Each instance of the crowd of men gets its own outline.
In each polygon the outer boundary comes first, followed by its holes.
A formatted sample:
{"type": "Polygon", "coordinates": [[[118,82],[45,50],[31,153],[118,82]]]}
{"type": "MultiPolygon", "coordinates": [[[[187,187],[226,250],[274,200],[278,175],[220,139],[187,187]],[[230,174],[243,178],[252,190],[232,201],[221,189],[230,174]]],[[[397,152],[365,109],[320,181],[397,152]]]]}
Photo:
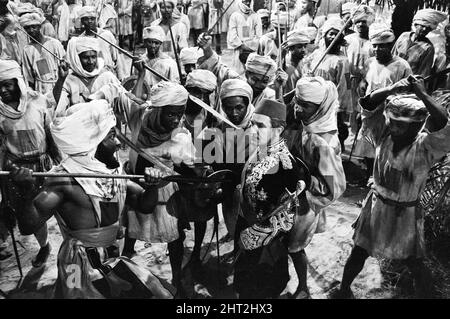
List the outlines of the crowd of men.
{"type": "MultiPolygon", "coordinates": [[[[449,21],[445,13],[428,8],[417,11],[410,31],[396,38],[389,25],[379,20],[369,2],[304,0],[265,2],[256,13],[251,0],[194,1],[160,0],[138,1],[40,0],[24,2],[0,0],[0,125],[2,170],[11,171],[9,178],[1,178],[1,219],[10,229],[8,214],[14,215],[22,235],[34,235],[41,248],[32,262],[35,268],[45,264],[51,251],[46,221],[55,215],[63,238],[57,260],[58,274],[54,296],[66,298],[115,298],[119,297],[190,298],[183,284],[184,233],[194,224],[195,244],[189,261],[194,277],[201,278],[204,271],[200,254],[208,220],[217,220],[220,206],[230,241],[234,240],[234,290],[239,298],[277,298],[289,282],[288,259],[292,260],[300,284],[290,298],[311,298],[307,284],[307,257],[305,251],[315,233],[326,231],[326,209],[347,190],[342,156],[349,136],[355,137],[351,156],[364,159],[368,193],[355,224],[354,247],[344,268],[342,282],[329,293],[332,298],[353,298],[351,285],[369,256],[405,261],[416,282],[418,296],[432,297],[430,274],[425,265],[424,216],[418,201],[430,168],[450,151],[447,105],[438,104],[431,94],[435,89],[450,89],[450,77],[441,72],[450,66],[450,26],[445,27],[446,52],[437,51],[427,35],[449,21]],[[172,274],[171,285],[132,261],[137,240],[153,243],[167,243],[172,274]],[[223,63],[221,43],[224,35],[233,60],[229,65],[223,63]],[[119,140],[131,148],[125,162],[118,158],[119,140]],[[69,284],[75,264],[82,272],[77,286],[69,284]],[[54,177],[34,178],[33,172],[47,172],[54,177]],[[134,53],[140,41],[145,51],[140,57],[134,53]],[[131,89],[123,87],[131,74],[133,78],[131,89]],[[122,174],[143,175],[124,179],[122,174]]],[[[9,257],[3,244],[1,258],[9,257]]]]}

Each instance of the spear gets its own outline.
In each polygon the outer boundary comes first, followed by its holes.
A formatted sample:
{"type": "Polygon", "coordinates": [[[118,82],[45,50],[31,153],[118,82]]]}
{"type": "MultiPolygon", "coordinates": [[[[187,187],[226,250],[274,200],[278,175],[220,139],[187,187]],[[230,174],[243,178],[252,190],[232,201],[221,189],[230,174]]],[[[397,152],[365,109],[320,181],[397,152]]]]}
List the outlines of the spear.
{"type": "MultiPolygon", "coordinates": [[[[32,172],[32,177],[44,177],[55,178],[59,177],[82,178],[92,178],[115,179],[145,179],[145,175],[133,174],[112,174],[90,173],[65,173],[43,172],[32,172]]],[[[163,181],[187,183],[204,183],[223,182],[227,180],[218,178],[196,177],[187,177],[179,175],[170,175],[161,178],[163,181]]],[[[9,171],[0,171],[0,176],[8,176],[12,173],[9,171]]]]}

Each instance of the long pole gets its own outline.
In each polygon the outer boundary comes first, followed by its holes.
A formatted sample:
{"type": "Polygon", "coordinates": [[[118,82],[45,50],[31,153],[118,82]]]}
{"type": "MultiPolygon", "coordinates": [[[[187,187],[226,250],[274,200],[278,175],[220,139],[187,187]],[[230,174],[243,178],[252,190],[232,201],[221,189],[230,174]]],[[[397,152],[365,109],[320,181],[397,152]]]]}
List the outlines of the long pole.
{"type": "MultiPolygon", "coordinates": [[[[97,33],[91,30],[92,33],[115,48],[128,57],[132,59],[134,59],[133,55],[127,51],[123,49],[117,45],[111,42],[97,33]]],[[[144,64],[144,68],[145,68],[155,75],[159,77],[163,80],[165,81],[169,81],[170,80],[153,69],[151,68],[146,64],[144,64]]]]}
{"type": "MultiPolygon", "coordinates": [[[[176,45],[172,30],[171,25],[171,18],[168,22],[169,31],[171,38],[173,48],[174,52],[175,59],[177,63],[177,67],[179,75],[180,81],[182,78],[181,64],[180,62],[177,50],[177,45],[176,45]]],[[[163,0],[164,8],[166,13],[167,13],[167,9],[165,0],[163,0]]]]}
{"type": "MultiPolygon", "coordinates": [[[[281,38],[280,19],[279,14],[280,12],[278,8],[277,11],[278,29],[277,27],[278,35],[278,68],[281,68],[281,60],[282,56],[281,51],[282,50],[281,45],[281,38]]],[[[279,88],[278,95],[281,102],[283,102],[283,88],[281,85],[279,88]]]]}
{"type": "Polygon", "coordinates": [[[330,52],[333,47],[345,30],[352,20],[353,16],[354,16],[361,6],[362,4],[360,3],[358,7],[353,14],[346,22],[343,27],[328,47],[323,54],[321,58],[312,70],[311,73],[315,74],[314,73],[323,61],[326,55],[330,52]]]}
{"type": "MultiPolygon", "coordinates": [[[[63,173],[41,172],[33,172],[32,175],[34,177],[47,177],[54,178],[59,177],[82,178],[93,178],[116,179],[144,179],[146,175],[132,174],[111,174],[89,173],[63,173]]],[[[222,182],[226,180],[222,179],[216,178],[192,177],[187,177],[179,175],[173,175],[162,177],[162,181],[195,183],[196,182],[222,182]]],[[[12,173],[9,171],[0,171],[0,176],[8,176],[12,173]]]]}

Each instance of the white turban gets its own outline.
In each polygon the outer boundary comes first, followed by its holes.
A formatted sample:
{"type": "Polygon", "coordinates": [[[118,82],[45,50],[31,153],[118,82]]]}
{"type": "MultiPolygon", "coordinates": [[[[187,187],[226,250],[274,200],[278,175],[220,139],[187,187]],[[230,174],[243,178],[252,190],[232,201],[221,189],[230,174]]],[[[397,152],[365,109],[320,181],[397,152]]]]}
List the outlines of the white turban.
{"type": "Polygon", "coordinates": [[[25,82],[22,74],[22,70],[19,64],[14,60],[4,60],[0,59],[0,81],[8,80],[12,79],[16,79],[21,93],[20,103],[16,111],[4,105],[0,98],[0,114],[10,118],[18,119],[25,113],[27,105],[26,101],[27,93],[27,86],[25,82]]]}
{"type": "MultiPolygon", "coordinates": [[[[252,103],[253,97],[253,91],[249,84],[245,81],[240,79],[226,79],[222,84],[220,90],[219,97],[221,101],[226,98],[231,97],[243,97],[247,98],[249,103],[246,114],[244,118],[241,123],[237,124],[238,127],[245,129],[248,125],[252,116],[254,111],[254,107],[252,103]]],[[[228,118],[223,109],[221,105],[221,114],[228,118]]]]}
{"type": "Polygon", "coordinates": [[[414,122],[423,122],[427,118],[428,114],[427,108],[423,102],[417,98],[417,96],[413,94],[407,95],[401,95],[390,97],[387,100],[388,102],[385,109],[385,115],[387,118],[409,123],[414,122]]]}
{"type": "Polygon", "coordinates": [[[97,17],[97,12],[95,8],[96,7],[90,6],[84,6],[80,8],[78,12],[78,18],[83,19],[81,18],[90,17],[97,17]]]}
{"type": "Polygon", "coordinates": [[[374,22],[375,18],[375,14],[374,10],[369,7],[370,6],[362,5],[356,12],[356,7],[355,9],[354,7],[355,11],[352,11],[352,21],[355,25],[358,21],[366,20],[368,25],[370,25],[374,22]]]}
{"type": "Polygon", "coordinates": [[[197,47],[190,47],[186,48],[183,48],[180,52],[180,60],[183,65],[190,64],[196,64],[199,58],[203,56],[203,51],[201,48],[197,47]]]}
{"type": "Polygon", "coordinates": [[[292,11],[289,15],[287,11],[276,11],[271,14],[270,19],[271,24],[276,28],[280,25],[280,28],[290,28],[293,24],[295,21],[295,12],[293,9],[292,11]]]}
{"type": "Polygon", "coordinates": [[[268,56],[263,56],[256,53],[251,53],[248,57],[245,66],[246,71],[252,72],[258,74],[267,76],[270,80],[274,77],[277,67],[276,62],[268,56]]]}
{"type": "Polygon", "coordinates": [[[288,48],[292,46],[294,46],[298,44],[306,44],[310,43],[312,39],[311,39],[309,34],[307,33],[306,28],[302,28],[292,31],[288,32],[287,36],[287,40],[281,45],[285,48],[288,48]]]}
{"type": "Polygon", "coordinates": [[[326,20],[322,27],[322,36],[324,37],[330,30],[334,29],[338,31],[339,31],[344,28],[344,23],[342,19],[337,17],[331,17],[327,20],[326,20]]]}
{"type": "Polygon", "coordinates": [[[187,91],[183,86],[177,83],[165,81],[160,81],[155,85],[151,88],[150,97],[151,105],[154,107],[173,106],[182,106],[186,105],[189,93],[187,91]]]}
{"type": "Polygon", "coordinates": [[[40,25],[45,21],[45,17],[37,13],[27,13],[19,17],[19,22],[22,27],[24,27],[32,25],[40,25]]]}
{"type": "Polygon", "coordinates": [[[143,39],[153,39],[157,40],[163,43],[166,37],[164,30],[159,26],[151,26],[143,29],[143,39]]]}
{"type": "Polygon", "coordinates": [[[378,24],[372,24],[369,29],[369,37],[371,44],[375,44],[392,43],[395,41],[395,36],[393,32],[390,28],[390,27],[385,24],[380,24],[376,23],[378,24]]]}
{"type": "Polygon", "coordinates": [[[112,109],[106,100],[96,100],[88,103],[75,104],[68,109],[66,116],[56,119],[54,123],[50,125],[51,133],[56,144],[59,149],[66,154],[71,155],[93,152],[107,135],[111,128],[116,125],[116,118],[112,109]]]}
{"type": "Polygon", "coordinates": [[[219,95],[221,100],[226,99],[224,98],[231,97],[242,96],[248,98],[250,103],[253,99],[253,91],[249,84],[245,81],[240,79],[228,79],[223,82],[221,86],[219,95]]]}
{"type": "Polygon", "coordinates": [[[417,12],[413,19],[413,24],[417,23],[431,28],[433,30],[437,28],[438,24],[442,22],[447,19],[447,15],[443,12],[432,9],[422,9],[417,12]]]}
{"type": "Polygon", "coordinates": [[[338,93],[335,84],[330,81],[326,81],[321,77],[303,77],[297,80],[295,97],[297,101],[301,101],[310,102],[319,105],[319,107],[315,113],[308,119],[302,121],[306,132],[315,133],[323,133],[337,130],[337,112],[339,108],[338,93]]]}
{"type": "Polygon", "coordinates": [[[309,102],[316,104],[320,104],[323,100],[326,93],[327,88],[323,84],[322,78],[318,77],[302,77],[297,81],[296,88],[296,98],[302,101],[309,102]]]}
{"type": "Polygon", "coordinates": [[[194,87],[199,88],[205,90],[209,92],[213,92],[216,89],[217,85],[217,78],[211,71],[200,69],[196,69],[187,75],[185,86],[188,87],[194,87]]]}
{"type": "Polygon", "coordinates": [[[99,47],[99,43],[97,38],[87,37],[74,37],[68,42],[67,49],[67,55],[70,66],[75,73],[83,77],[91,78],[98,75],[104,66],[104,60],[101,58],[97,58],[97,67],[93,72],[88,72],[82,67],[79,55],[84,52],[92,50],[98,52],[100,51],[99,47]]]}
{"type": "Polygon", "coordinates": [[[269,17],[269,10],[262,8],[264,9],[259,9],[257,12],[257,13],[260,18],[269,17]]]}

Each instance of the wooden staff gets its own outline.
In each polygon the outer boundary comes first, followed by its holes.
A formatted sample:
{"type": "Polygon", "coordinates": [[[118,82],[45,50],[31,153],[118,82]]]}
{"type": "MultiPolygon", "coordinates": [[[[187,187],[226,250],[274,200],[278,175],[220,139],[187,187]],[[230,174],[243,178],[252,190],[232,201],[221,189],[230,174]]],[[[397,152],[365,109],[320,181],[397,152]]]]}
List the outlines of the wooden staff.
{"type": "MultiPolygon", "coordinates": [[[[177,50],[177,45],[176,45],[172,30],[170,20],[168,25],[172,43],[175,57],[175,59],[177,63],[177,67],[179,75],[179,78],[182,79],[181,63],[180,62],[177,50]]],[[[165,0],[163,0],[164,7],[166,12],[167,12],[167,9],[165,0]]]]}
{"type": "MultiPolygon", "coordinates": [[[[92,33],[115,48],[128,57],[132,59],[134,59],[134,57],[132,54],[113,43],[108,40],[92,30],[91,31],[92,33]]],[[[166,81],[170,81],[166,77],[162,75],[144,63],[144,68],[151,72],[153,74],[159,77],[163,80],[166,81]]]]}
{"type": "Polygon", "coordinates": [[[330,52],[334,45],[338,40],[352,20],[353,16],[357,13],[362,4],[361,2],[358,7],[353,13],[351,17],[349,18],[335,38],[323,54],[321,58],[314,68],[312,69],[311,73],[314,74],[314,73],[323,61],[326,55],[330,52]]]}
{"type": "MultiPolygon", "coordinates": [[[[63,173],[41,172],[33,172],[32,175],[34,177],[47,177],[54,178],[59,177],[82,178],[92,178],[115,179],[145,179],[145,175],[121,174],[111,174],[89,173],[63,173]]],[[[189,177],[178,175],[173,175],[169,176],[162,177],[163,181],[175,182],[194,183],[215,183],[227,181],[228,180],[217,178],[193,177],[189,177]]],[[[9,171],[0,171],[0,176],[8,176],[12,173],[9,171]]]]}

